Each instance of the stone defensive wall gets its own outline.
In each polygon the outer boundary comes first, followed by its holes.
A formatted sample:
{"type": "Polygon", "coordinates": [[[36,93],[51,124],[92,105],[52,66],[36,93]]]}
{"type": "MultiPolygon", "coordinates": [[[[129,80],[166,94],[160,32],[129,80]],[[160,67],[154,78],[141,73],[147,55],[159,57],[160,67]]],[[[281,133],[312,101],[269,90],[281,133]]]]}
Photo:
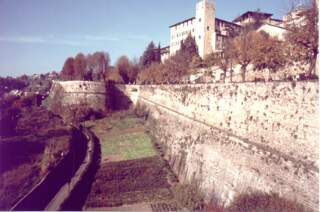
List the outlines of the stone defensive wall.
{"type": "Polygon", "coordinates": [[[186,182],[198,181],[208,200],[218,200],[225,205],[229,205],[240,194],[251,194],[261,192],[270,194],[275,193],[282,197],[302,204],[307,208],[317,211],[319,206],[319,108],[319,84],[315,81],[301,81],[297,82],[240,83],[185,85],[138,85],[116,86],[137,105],[143,106],[148,110],[152,125],[152,132],[158,141],[164,147],[165,157],[181,181],[186,182]]]}
{"type": "Polygon", "coordinates": [[[80,105],[84,107],[92,108],[97,111],[106,111],[108,102],[107,100],[107,96],[106,82],[78,81],[54,81],[52,85],[48,99],[51,101],[50,104],[51,107],[61,107],[63,108],[75,106],[76,107],[80,105]]]}

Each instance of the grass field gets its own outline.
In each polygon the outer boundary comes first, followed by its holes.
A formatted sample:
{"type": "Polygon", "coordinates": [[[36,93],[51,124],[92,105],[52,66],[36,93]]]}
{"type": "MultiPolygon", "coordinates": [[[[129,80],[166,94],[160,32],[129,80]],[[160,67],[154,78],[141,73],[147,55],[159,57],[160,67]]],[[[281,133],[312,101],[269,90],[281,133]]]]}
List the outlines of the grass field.
{"type": "Polygon", "coordinates": [[[122,161],[138,159],[156,156],[157,153],[153,145],[149,136],[145,131],[144,120],[133,115],[124,116],[120,113],[116,114],[106,118],[94,121],[89,121],[84,124],[88,127],[96,134],[100,141],[103,161],[122,161]]]}
{"type": "Polygon", "coordinates": [[[150,138],[146,133],[142,132],[136,132],[132,133],[121,135],[114,137],[105,139],[102,143],[101,148],[103,157],[107,157],[111,156],[116,155],[122,160],[130,160],[143,158],[147,157],[151,157],[156,155],[156,152],[151,142],[150,138]]]}

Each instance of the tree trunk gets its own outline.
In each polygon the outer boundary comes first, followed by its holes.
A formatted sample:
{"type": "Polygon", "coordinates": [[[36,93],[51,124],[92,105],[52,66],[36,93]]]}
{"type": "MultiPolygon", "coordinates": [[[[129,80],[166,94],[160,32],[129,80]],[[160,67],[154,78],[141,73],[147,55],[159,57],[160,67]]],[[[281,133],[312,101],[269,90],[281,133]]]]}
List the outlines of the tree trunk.
{"type": "Polygon", "coordinates": [[[307,74],[307,76],[310,77],[315,75],[316,61],[317,60],[313,58],[310,60],[310,64],[307,74]]]}
{"type": "Polygon", "coordinates": [[[243,82],[245,82],[246,69],[246,65],[243,65],[241,68],[242,83],[243,82]]]}
{"type": "Polygon", "coordinates": [[[318,78],[319,76],[320,62],[320,56],[318,53],[315,66],[315,74],[318,78]]]}
{"type": "Polygon", "coordinates": [[[271,80],[271,73],[269,72],[271,72],[269,68],[268,69],[268,74],[266,82],[272,81],[271,80]]]}
{"type": "Polygon", "coordinates": [[[230,81],[232,84],[233,80],[233,69],[231,69],[230,72],[230,81]]]}

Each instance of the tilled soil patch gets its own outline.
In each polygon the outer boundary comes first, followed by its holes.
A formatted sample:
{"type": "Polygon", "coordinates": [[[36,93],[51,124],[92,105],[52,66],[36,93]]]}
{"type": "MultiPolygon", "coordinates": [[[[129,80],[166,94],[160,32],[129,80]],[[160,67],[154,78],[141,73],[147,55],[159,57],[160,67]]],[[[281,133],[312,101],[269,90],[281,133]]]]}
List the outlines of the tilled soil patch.
{"type": "Polygon", "coordinates": [[[101,167],[96,176],[96,179],[92,188],[91,192],[87,201],[86,208],[109,207],[114,207],[126,204],[132,204],[141,202],[164,201],[172,199],[173,195],[170,189],[170,185],[168,183],[168,171],[163,162],[159,156],[127,161],[104,163],[101,167]]]}

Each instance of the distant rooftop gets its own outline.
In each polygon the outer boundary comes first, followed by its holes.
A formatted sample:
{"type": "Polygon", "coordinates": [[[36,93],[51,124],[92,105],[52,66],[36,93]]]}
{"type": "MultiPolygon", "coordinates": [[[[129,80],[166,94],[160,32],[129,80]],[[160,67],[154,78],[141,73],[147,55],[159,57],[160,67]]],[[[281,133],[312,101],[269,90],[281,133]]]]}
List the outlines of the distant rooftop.
{"type": "Polygon", "coordinates": [[[172,25],[168,27],[171,28],[173,27],[181,24],[192,20],[196,18],[195,17],[191,17],[193,18],[186,19],[177,23],[176,23],[172,25]]]}
{"type": "MultiPolygon", "coordinates": [[[[174,24],[168,27],[170,28],[174,27],[178,25],[182,24],[186,22],[191,21],[196,18],[195,17],[189,18],[174,24]]],[[[219,21],[227,23],[234,25],[239,26],[238,24],[221,19],[217,18],[216,17],[216,21],[219,21]]]]}
{"type": "Polygon", "coordinates": [[[238,22],[250,16],[260,17],[267,18],[271,17],[274,14],[260,12],[256,11],[248,11],[245,13],[233,20],[233,22],[238,22]]]}

